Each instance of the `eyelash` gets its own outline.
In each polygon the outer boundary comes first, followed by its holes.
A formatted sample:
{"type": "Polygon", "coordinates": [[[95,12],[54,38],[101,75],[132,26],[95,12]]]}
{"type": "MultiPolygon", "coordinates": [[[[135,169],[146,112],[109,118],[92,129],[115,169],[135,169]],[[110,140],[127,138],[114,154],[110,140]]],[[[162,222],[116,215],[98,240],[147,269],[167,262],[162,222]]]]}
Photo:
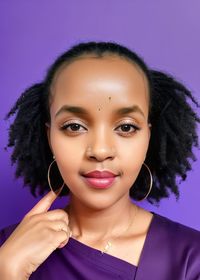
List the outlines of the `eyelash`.
{"type": "MultiPolygon", "coordinates": [[[[137,126],[132,124],[126,123],[119,125],[117,128],[124,126],[129,126],[133,128],[134,130],[135,131],[127,132],[122,132],[123,135],[127,135],[128,136],[133,134],[140,130],[140,129],[142,129],[137,126]]],[[[67,123],[60,127],[60,130],[65,131],[63,130],[67,131],[67,127],[68,128],[73,125],[77,125],[81,127],[81,126],[84,127],[81,124],[74,122],[70,123],[67,123]]],[[[70,133],[75,134],[79,132],[78,130],[76,131],[69,131],[70,133]]]]}

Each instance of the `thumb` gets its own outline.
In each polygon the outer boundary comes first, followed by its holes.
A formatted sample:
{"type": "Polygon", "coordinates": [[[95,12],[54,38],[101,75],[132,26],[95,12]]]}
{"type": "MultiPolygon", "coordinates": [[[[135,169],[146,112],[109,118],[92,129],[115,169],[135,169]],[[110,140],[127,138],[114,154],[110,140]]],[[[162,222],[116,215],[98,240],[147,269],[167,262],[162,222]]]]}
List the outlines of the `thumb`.
{"type": "Polygon", "coordinates": [[[60,193],[63,187],[62,187],[57,191],[55,192],[51,191],[46,194],[26,215],[27,218],[27,216],[31,216],[33,215],[42,213],[47,212],[60,193]]]}

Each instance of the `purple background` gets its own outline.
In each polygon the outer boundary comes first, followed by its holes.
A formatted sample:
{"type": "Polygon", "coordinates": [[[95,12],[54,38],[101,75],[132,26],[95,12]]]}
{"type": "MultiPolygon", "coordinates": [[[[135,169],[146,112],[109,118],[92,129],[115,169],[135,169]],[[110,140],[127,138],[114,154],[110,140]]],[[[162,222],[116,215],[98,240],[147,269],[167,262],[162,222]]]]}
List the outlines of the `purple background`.
{"type": "MultiPolygon", "coordinates": [[[[123,44],[139,53],[151,67],[169,72],[173,74],[180,79],[191,89],[199,101],[200,83],[199,73],[200,67],[200,19],[199,15],[200,7],[200,0],[174,0],[163,1],[155,0],[150,1],[142,0],[103,0],[99,1],[89,0],[58,0],[54,1],[40,0],[31,1],[23,0],[19,1],[0,0],[0,36],[1,40],[0,49],[1,60],[0,67],[1,91],[0,116],[0,228],[7,225],[20,221],[23,217],[35,204],[40,198],[34,199],[29,192],[28,188],[22,188],[22,179],[14,180],[14,169],[11,165],[9,157],[11,151],[3,151],[7,141],[7,130],[9,123],[2,120],[6,113],[23,90],[28,86],[40,80],[43,76],[48,66],[52,63],[56,56],[72,45],[81,41],[94,40],[113,40],[123,44]]],[[[187,181],[181,184],[181,196],[178,203],[173,196],[169,199],[164,199],[158,209],[145,202],[141,203],[143,207],[200,230],[200,221],[199,217],[200,207],[200,191],[199,186],[200,176],[199,172],[200,164],[200,153],[196,151],[198,161],[194,163],[193,170],[188,175],[187,181]]],[[[58,200],[53,204],[53,208],[64,206],[66,197],[58,200]]]]}

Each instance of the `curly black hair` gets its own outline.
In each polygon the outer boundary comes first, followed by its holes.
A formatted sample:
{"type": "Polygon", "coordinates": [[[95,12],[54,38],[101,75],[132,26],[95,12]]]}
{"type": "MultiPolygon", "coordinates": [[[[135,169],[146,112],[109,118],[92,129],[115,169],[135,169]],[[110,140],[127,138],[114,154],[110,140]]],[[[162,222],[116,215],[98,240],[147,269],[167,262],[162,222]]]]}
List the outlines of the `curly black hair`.
{"type": "MultiPolygon", "coordinates": [[[[45,77],[42,82],[33,85],[25,90],[5,117],[6,120],[15,114],[14,122],[9,126],[9,138],[7,147],[13,147],[11,158],[12,165],[16,164],[15,177],[23,177],[24,181],[24,186],[30,187],[31,194],[36,198],[38,189],[39,195],[43,195],[45,191],[49,190],[47,178],[47,172],[53,156],[49,146],[46,131],[45,123],[50,123],[50,109],[52,86],[57,74],[70,63],[82,57],[89,55],[93,55],[97,58],[101,58],[107,55],[112,55],[120,57],[127,60],[141,69],[147,78],[150,96],[148,121],[152,124],[150,141],[145,162],[150,168],[153,178],[153,186],[147,198],[151,204],[158,204],[162,198],[167,198],[172,192],[178,201],[179,195],[179,191],[177,179],[179,175],[183,182],[187,176],[187,171],[191,170],[191,164],[190,160],[197,161],[193,151],[193,147],[199,147],[197,129],[197,125],[200,121],[200,119],[192,107],[194,105],[199,108],[200,106],[191,93],[185,86],[170,75],[162,72],[149,69],[141,57],[127,48],[114,42],[84,42],[76,45],[61,55],[56,60],[48,70],[45,77]]],[[[147,193],[149,186],[147,182],[147,176],[142,175],[143,167],[141,170],[134,184],[130,190],[130,196],[137,201],[147,193]]],[[[54,180],[60,187],[63,181],[58,170],[54,175],[54,180]]],[[[69,194],[69,190],[66,186],[59,195],[62,196],[69,194]]]]}

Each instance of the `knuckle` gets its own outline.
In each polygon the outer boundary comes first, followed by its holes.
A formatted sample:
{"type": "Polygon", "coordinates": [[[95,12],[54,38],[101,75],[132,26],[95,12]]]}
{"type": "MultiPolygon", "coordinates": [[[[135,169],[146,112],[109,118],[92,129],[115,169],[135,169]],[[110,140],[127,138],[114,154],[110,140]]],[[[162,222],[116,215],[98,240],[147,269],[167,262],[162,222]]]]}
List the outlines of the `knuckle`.
{"type": "Polygon", "coordinates": [[[45,221],[44,221],[40,219],[41,220],[37,220],[37,226],[42,228],[46,228],[46,224],[45,221]]]}
{"type": "Polygon", "coordinates": [[[31,218],[32,217],[28,212],[25,216],[24,214],[23,220],[27,220],[31,218]]]}
{"type": "Polygon", "coordinates": [[[68,224],[69,218],[68,220],[68,215],[65,211],[61,209],[58,209],[56,210],[58,215],[61,219],[64,219],[68,224]]]}
{"type": "Polygon", "coordinates": [[[52,246],[56,247],[54,246],[57,245],[64,241],[67,241],[68,239],[68,234],[64,231],[56,231],[52,230],[48,236],[49,243],[53,245],[52,246]]]}
{"type": "Polygon", "coordinates": [[[34,216],[26,215],[25,215],[22,220],[23,223],[29,223],[35,220],[35,217],[34,216]]]}
{"type": "Polygon", "coordinates": [[[60,234],[61,241],[62,240],[67,240],[69,238],[69,234],[68,231],[63,231],[63,230],[59,232],[60,234]]]}
{"type": "Polygon", "coordinates": [[[68,227],[66,223],[61,220],[59,221],[58,221],[54,224],[55,228],[59,231],[63,231],[61,230],[65,231],[68,231],[68,227]]]}
{"type": "Polygon", "coordinates": [[[61,220],[61,223],[64,228],[68,228],[68,223],[67,225],[66,221],[61,220]]]}
{"type": "Polygon", "coordinates": [[[57,209],[53,210],[53,211],[58,214],[62,214],[64,212],[63,209],[57,209]]]}
{"type": "Polygon", "coordinates": [[[64,216],[68,218],[68,214],[62,209],[58,209],[60,213],[64,216]]]}

